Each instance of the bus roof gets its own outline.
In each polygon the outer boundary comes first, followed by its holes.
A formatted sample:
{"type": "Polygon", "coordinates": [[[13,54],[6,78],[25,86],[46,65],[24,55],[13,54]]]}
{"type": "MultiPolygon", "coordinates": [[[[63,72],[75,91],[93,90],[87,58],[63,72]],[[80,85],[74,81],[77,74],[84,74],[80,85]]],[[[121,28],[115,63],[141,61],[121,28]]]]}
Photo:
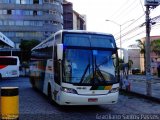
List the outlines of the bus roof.
{"type": "Polygon", "coordinates": [[[60,30],[55,33],[55,34],[64,32],[69,33],[83,33],[96,34],[106,35],[113,36],[113,35],[109,33],[97,32],[84,30],[60,30]]]}
{"type": "Polygon", "coordinates": [[[41,49],[47,47],[49,47],[53,44],[51,43],[53,39],[51,39],[55,37],[54,36],[55,34],[66,33],[84,33],[88,34],[86,33],[92,34],[96,34],[103,35],[112,36],[113,38],[113,35],[108,33],[95,32],[84,30],[61,30],[57,31],[57,32],[53,34],[45,40],[43,41],[39,44],[33,48],[32,47],[32,52],[34,50],[41,49]]]}

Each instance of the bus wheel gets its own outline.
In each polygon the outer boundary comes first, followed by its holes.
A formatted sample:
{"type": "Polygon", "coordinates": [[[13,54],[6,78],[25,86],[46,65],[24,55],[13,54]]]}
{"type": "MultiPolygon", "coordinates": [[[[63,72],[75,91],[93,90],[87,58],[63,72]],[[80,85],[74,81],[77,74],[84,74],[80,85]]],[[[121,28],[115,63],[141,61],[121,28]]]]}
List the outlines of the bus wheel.
{"type": "Polygon", "coordinates": [[[52,96],[51,89],[51,85],[49,83],[48,88],[48,97],[51,102],[52,100],[52,96]]]}
{"type": "Polygon", "coordinates": [[[2,80],[2,75],[0,73],[0,80],[2,80]]]}

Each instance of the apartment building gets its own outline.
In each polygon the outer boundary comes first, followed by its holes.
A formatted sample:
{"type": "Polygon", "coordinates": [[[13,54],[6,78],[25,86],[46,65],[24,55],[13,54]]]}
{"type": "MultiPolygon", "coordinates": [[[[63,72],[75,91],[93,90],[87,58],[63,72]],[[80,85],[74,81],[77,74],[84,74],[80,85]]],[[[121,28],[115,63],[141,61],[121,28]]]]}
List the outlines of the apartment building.
{"type": "Polygon", "coordinates": [[[84,15],[79,14],[79,13],[74,10],[73,9],[73,5],[72,3],[65,0],[64,0],[63,5],[63,24],[64,22],[63,27],[63,29],[72,30],[72,29],[77,30],[86,30],[86,16],[84,15]]]}
{"type": "Polygon", "coordinates": [[[15,42],[15,48],[19,48],[19,43],[20,45],[21,40],[29,40],[33,39],[42,41],[43,40],[51,34],[59,30],[63,29],[63,5],[62,7],[63,0],[0,0],[0,31],[14,42],[15,42]]]}

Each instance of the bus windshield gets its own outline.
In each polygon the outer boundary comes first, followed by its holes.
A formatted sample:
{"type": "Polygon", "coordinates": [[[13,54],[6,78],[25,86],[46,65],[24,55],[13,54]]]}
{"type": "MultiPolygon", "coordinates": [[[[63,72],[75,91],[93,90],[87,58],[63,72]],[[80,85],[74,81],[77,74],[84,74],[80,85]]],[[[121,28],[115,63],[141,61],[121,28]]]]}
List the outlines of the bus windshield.
{"type": "Polygon", "coordinates": [[[114,36],[109,35],[105,35],[93,34],[79,34],[81,33],[77,34],[74,33],[70,34],[72,33],[68,34],[69,33],[65,34],[64,35],[64,44],[65,46],[69,46],[84,47],[82,48],[87,47],[97,48],[110,49],[116,49],[116,46],[115,41],[113,37],[114,36]]]}
{"type": "Polygon", "coordinates": [[[66,82],[76,84],[92,84],[96,85],[112,84],[117,82],[115,70],[114,60],[111,58],[116,54],[111,51],[97,50],[79,49],[67,49],[66,47],[65,52],[64,69],[63,74],[64,72],[64,77],[63,82],[66,82]]]}
{"type": "Polygon", "coordinates": [[[0,65],[17,65],[17,59],[15,58],[0,58],[0,65]]]}

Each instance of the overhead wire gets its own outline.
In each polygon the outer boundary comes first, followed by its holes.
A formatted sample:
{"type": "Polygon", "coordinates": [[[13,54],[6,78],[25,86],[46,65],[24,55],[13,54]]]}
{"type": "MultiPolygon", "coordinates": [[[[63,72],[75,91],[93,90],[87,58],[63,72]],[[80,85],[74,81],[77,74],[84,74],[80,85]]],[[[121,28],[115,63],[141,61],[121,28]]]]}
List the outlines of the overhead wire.
{"type": "MultiPolygon", "coordinates": [[[[138,3],[134,1],[130,2],[126,1],[128,2],[124,2],[127,3],[127,6],[124,7],[124,5],[122,10],[120,6],[120,10],[119,8],[117,13],[116,11],[116,14],[114,14],[113,13],[112,18],[116,17],[117,20],[119,17],[119,16],[124,18],[124,16],[122,16],[126,14],[126,12],[127,10],[127,13],[131,11],[129,11],[130,9],[133,11],[133,9],[136,9],[137,7],[139,5],[136,4],[138,3]],[[134,3],[134,5],[138,5],[136,6],[135,8],[131,9],[134,3]],[[125,13],[125,14],[122,15],[121,13],[125,13]]],[[[134,21],[127,26],[122,29],[121,32],[122,32],[127,29],[132,25],[136,23],[142,18],[145,16],[145,10],[144,8],[141,0],[138,0],[143,11],[143,14],[134,21]]],[[[144,21],[144,23],[137,26],[133,28],[125,33],[121,35],[121,39],[122,38],[126,36],[131,33],[136,31],[140,28],[146,23],[144,21]]],[[[139,33],[131,37],[124,40],[122,41],[126,41],[125,40],[133,38],[145,32],[145,30],[141,30],[139,33]]],[[[118,41],[120,38],[120,37],[117,37],[116,40],[116,42],[120,42],[118,41]]],[[[115,34],[113,35],[116,36],[120,33],[119,32],[115,34]]],[[[158,21],[156,20],[160,18],[155,18],[156,22],[158,21]]],[[[152,27],[153,29],[153,26],[152,27]]]]}
{"type": "Polygon", "coordinates": [[[126,17],[122,14],[126,12],[126,11],[130,11],[128,9],[132,8],[130,7],[132,6],[136,3],[135,0],[134,0],[130,3],[132,4],[130,4],[125,8],[124,9],[124,10],[120,12],[118,16],[116,16],[116,19],[120,19],[122,16],[123,18],[126,17]]]}
{"type": "MultiPolygon", "coordinates": [[[[121,38],[122,38],[133,32],[137,31],[138,29],[143,27],[145,24],[145,22],[133,28],[125,33],[121,35],[121,38]]],[[[144,18],[145,13],[145,9],[144,8],[141,0],[139,1],[142,8],[144,14],[139,17],[138,18],[138,19],[137,19],[130,24],[126,27],[121,30],[121,32],[125,30],[135,23],[137,23],[138,20],[140,20],[143,16],[144,18]]],[[[122,42],[126,42],[132,39],[133,38],[134,38],[146,32],[146,30],[142,29],[144,30],[140,30],[139,32],[132,36],[123,40],[122,41],[122,42]]],[[[160,20],[160,14],[159,16],[152,18],[151,21],[158,23],[160,20]]],[[[159,29],[160,24],[154,24],[156,25],[151,25],[151,28],[154,29],[159,29]]],[[[117,37],[116,40],[117,43],[120,44],[120,41],[117,40],[120,39],[120,37],[117,37]]],[[[116,34],[113,35],[115,36],[120,33],[116,33],[116,34]]]]}
{"type": "MultiPolygon", "coordinates": [[[[142,18],[145,14],[145,13],[132,22],[127,26],[120,31],[122,32],[123,31],[135,23],[142,18]]],[[[116,34],[113,35],[115,36],[120,33],[116,33],[116,34]]],[[[117,39],[119,39],[118,37],[117,39]]],[[[121,37],[122,37],[122,36],[121,35],[121,37]]]]}
{"type": "Polygon", "coordinates": [[[126,6],[128,4],[129,0],[126,1],[122,4],[121,5],[116,12],[115,10],[114,12],[110,18],[112,18],[112,19],[116,17],[117,14],[121,13],[121,12],[125,7],[123,6],[126,6]],[[122,10],[122,8],[123,8],[123,9],[122,10]]]}
{"type": "Polygon", "coordinates": [[[143,5],[141,0],[140,1],[140,3],[143,10],[145,12],[143,5]]]}
{"type": "MultiPolygon", "coordinates": [[[[121,41],[123,43],[128,41],[135,37],[137,37],[137,36],[146,32],[146,30],[141,30],[140,32],[135,35],[132,36],[121,41]]],[[[159,29],[160,24],[155,24],[157,25],[152,25],[151,28],[154,29],[159,29]],[[158,28],[155,28],[156,27],[158,28]]],[[[119,40],[118,42],[117,40],[117,44],[120,44],[119,40]]]]}
{"type": "Polygon", "coordinates": [[[136,3],[135,1],[131,3],[133,4],[131,4],[123,11],[115,18],[118,19],[128,17],[128,15],[132,13],[132,11],[133,13],[135,8],[136,10],[139,4],[140,3],[136,0],[136,3]]]}
{"type": "MultiPolygon", "coordinates": [[[[132,32],[136,31],[138,29],[144,25],[145,25],[145,22],[141,24],[130,30],[125,33],[121,36],[121,38],[129,34],[132,32]]],[[[156,21],[156,23],[160,21],[160,15],[158,16],[157,16],[151,19],[152,21],[156,21]]],[[[116,40],[120,39],[120,38],[116,38],[116,40]]],[[[154,26],[153,24],[152,26],[154,26]]],[[[155,23],[155,25],[156,25],[156,24],[155,23]]]]}
{"type": "MultiPolygon", "coordinates": [[[[140,4],[143,10],[143,14],[134,21],[132,22],[127,26],[120,31],[122,32],[127,29],[132,25],[135,23],[137,23],[139,19],[140,21],[141,17],[142,19],[145,14],[145,13],[142,2],[141,0],[137,3],[139,4],[140,1],[140,4]]],[[[119,35],[119,32],[118,32],[113,35],[115,36],[119,35]]],[[[135,9],[139,6],[136,4],[133,4],[137,6],[133,9],[135,9]]],[[[125,10],[126,11],[130,12],[131,11],[125,10]]],[[[128,9],[130,7],[129,5],[128,9]]],[[[131,9],[132,11],[134,10],[132,9],[131,9]]],[[[132,3],[133,3],[133,2],[132,1],[132,3]]],[[[135,3],[135,2],[134,1],[134,3],[135,3]]],[[[133,6],[133,5],[132,4],[132,6],[133,6]]],[[[121,16],[122,16],[122,15],[121,14],[121,16]]],[[[117,38],[118,38],[118,37],[117,36],[117,38]]]]}

